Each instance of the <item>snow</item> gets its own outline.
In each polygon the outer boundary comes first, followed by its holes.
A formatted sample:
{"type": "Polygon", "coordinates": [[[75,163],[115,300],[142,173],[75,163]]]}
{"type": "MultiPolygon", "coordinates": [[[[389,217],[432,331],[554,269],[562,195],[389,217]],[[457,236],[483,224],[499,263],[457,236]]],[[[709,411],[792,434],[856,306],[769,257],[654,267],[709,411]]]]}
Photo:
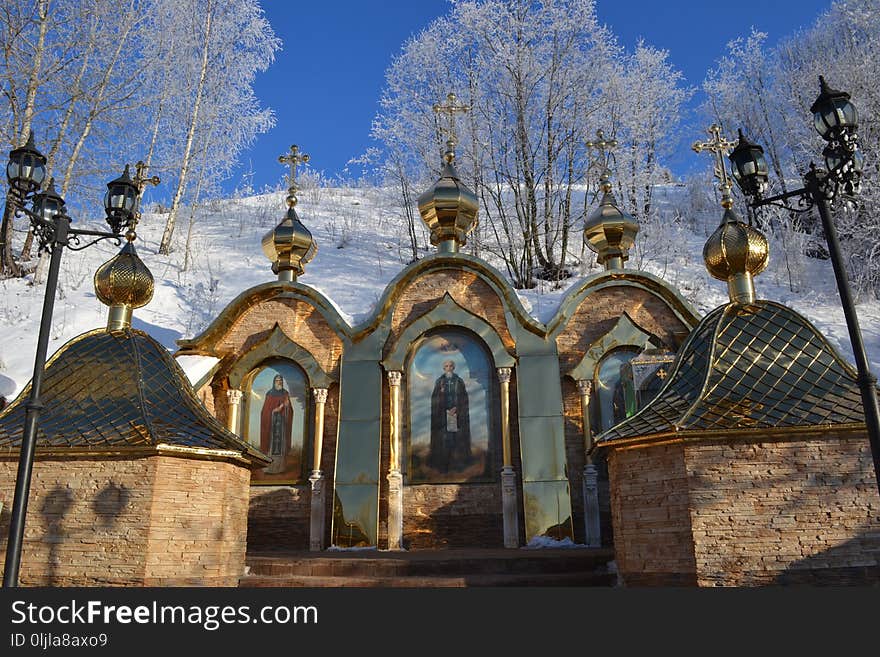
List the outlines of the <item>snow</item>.
{"type": "Polygon", "coordinates": [[[572,548],[586,548],[587,546],[583,544],[574,543],[571,538],[566,538],[559,540],[544,536],[534,536],[523,549],[549,549],[572,548]]]}
{"type": "MultiPolygon", "coordinates": [[[[180,214],[171,255],[157,254],[166,215],[145,212],[138,229],[137,251],[156,279],[154,299],[146,306],[134,311],[133,326],[150,334],[173,353],[178,339],[199,335],[227,304],[248,288],[276,279],[260,246],[261,237],[281,221],[285,211],[282,192],[214,202],[196,210],[188,260],[184,257],[190,210],[180,214]]],[[[389,282],[402,271],[411,257],[394,189],[324,188],[302,190],[296,212],[318,242],[318,253],[298,280],[317,289],[352,327],[369,318],[389,282]]],[[[704,224],[645,226],[626,267],[643,270],[670,282],[702,315],[727,300],[726,284],[710,278],[702,262],[702,246],[722,215],[719,207],[704,224]]],[[[848,361],[853,362],[849,338],[829,261],[806,259],[792,277],[790,263],[786,264],[780,246],[771,241],[771,265],[756,281],[758,296],[788,305],[811,320],[848,361]]],[[[20,393],[31,377],[45,287],[28,278],[0,280],[0,394],[9,399],[20,393]]],[[[95,268],[118,252],[118,247],[106,241],[79,252],[64,252],[50,335],[49,355],[75,336],[106,324],[107,309],[95,298],[92,281],[95,268]]],[[[559,286],[544,282],[534,289],[516,291],[525,308],[538,322],[549,323],[566,294],[599,269],[587,251],[586,265],[559,286]]],[[[880,302],[859,302],[857,312],[873,371],[880,371],[880,302]]],[[[215,364],[212,359],[191,356],[179,359],[191,382],[199,379],[215,364]]],[[[96,222],[76,221],[74,227],[107,229],[96,222]]],[[[500,272],[505,271],[501,262],[489,261],[500,272]]]]}
{"type": "Polygon", "coordinates": [[[220,360],[219,358],[207,356],[195,355],[181,355],[176,357],[177,362],[181,367],[189,380],[191,385],[195,386],[204,376],[208,374],[211,370],[220,360]]]}

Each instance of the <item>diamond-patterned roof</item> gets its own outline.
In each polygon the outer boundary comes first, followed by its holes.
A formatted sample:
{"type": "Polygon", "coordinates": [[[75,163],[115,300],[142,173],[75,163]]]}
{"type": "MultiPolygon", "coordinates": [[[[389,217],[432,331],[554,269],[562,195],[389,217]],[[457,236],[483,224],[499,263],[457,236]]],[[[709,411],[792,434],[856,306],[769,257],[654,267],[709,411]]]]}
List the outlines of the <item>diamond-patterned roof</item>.
{"type": "Polygon", "coordinates": [[[663,388],[645,408],[597,437],[597,443],[670,432],[695,432],[744,429],[853,424],[865,422],[862,403],[855,370],[840,357],[810,322],[786,306],[770,301],[758,301],[750,305],[728,304],[711,311],[693,331],[684,345],[663,388]]]}
{"type": "MultiPolygon", "coordinates": [[[[102,328],[78,336],[59,349],[47,363],[41,393],[42,409],[37,428],[37,449],[83,448],[97,451],[155,447],[160,445],[237,451],[253,465],[261,465],[270,461],[262,453],[230,432],[204,408],[197,398],[179,366],[164,348],[144,332],[132,329],[110,332],[102,328]]],[[[30,384],[0,415],[0,452],[17,452],[20,448],[25,417],[25,407],[31,388],[30,384]]]]}

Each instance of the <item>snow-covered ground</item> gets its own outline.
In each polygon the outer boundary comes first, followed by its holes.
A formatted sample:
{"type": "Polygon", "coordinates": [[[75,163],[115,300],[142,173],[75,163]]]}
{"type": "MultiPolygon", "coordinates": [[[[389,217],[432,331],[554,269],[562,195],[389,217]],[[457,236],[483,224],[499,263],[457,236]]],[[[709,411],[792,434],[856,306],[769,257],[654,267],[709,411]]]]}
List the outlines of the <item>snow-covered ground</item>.
{"type": "MultiPolygon", "coordinates": [[[[179,217],[173,252],[166,257],[157,253],[166,215],[145,212],[138,230],[137,250],[157,281],[152,303],[134,312],[134,326],[149,333],[170,350],[176,350],[175,340],[196,335],[234,298],[249,287],[275,279],[260,246],[261,236],[284,218],[283,192],[213,203],[197,212],[192,227],[189,258],[185,248],[191,215],[185,210],[179,217]]],[[[352,326],[367,318],[386,286],[410,258],[394,190],[333,188],[316,188],[301,192],[298,214],[318,242],[318,253],[299,280],[324,294],[352,326]]],[[[708,276],[702,261],[702,246],[721,215],[721,208],[709,209],[704,221],[664,221],[644,228],[627,266],[642,269],[670,281],[702,314],[727,300],[726,285],[708,276]]],[[[829,261],[806,259],[794,264],[779,255],[780,247],[771,243],[771,265],[756,281],[758,296],[787,304],[810,319],[848,361],[853,362],[849,339],[829,261]]],[[[31,377],[45,286],[33,286],[31,279],[0,280],[0,394],[10,400],[22,390],[31,377]]],[[[50,354],[76,335],[105,324],[107,309],[95,297],[92,280],[95,269],[119,250],[112,243],[104,242],[79,252],[64,251],[49,346],[50,354]]],[[[543,323],[552,318],[566,292],[589,274],[600,270],[586,250],[585,265],[559,288],[546,284],[519,293],[527,310],[543,323]]],[[[880,371],[880,302],[858,304],[860,324],[874,372],[880,371]]],[[[106,228],[95,223],[90,228],[106,228]]]]}

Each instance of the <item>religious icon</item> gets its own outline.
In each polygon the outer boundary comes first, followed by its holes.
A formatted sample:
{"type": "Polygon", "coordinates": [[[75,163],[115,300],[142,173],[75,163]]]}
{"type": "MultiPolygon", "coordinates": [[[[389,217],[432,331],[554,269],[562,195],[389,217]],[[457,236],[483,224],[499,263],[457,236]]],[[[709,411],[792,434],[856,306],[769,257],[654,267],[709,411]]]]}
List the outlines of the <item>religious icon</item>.
{"type": "Polygon", "coordinates": [[[289,451],[293,414],[289,393],[284,387],[284,381],[281,374],[275,374],[273,381],[273,387],[266,392],[261,411],[260,432],[260,449],[272,458],[272,462],[263,470],[268,474],[275,474],[281,472],[285,469],[287,456],[289,451]]]}
{"type": "Polygon", "coordinates": [[[307,383],[301,370],[290,362],[275,360],[266,364],[253,374],[247,399],[246,426],[247,439],[273,460],[264,468],[252,474],[253,483],[295,483],[303,479],[303,448],[304,442],[307,383]]]}
{"type": "Polygon", "coordinates": [[[462,331],[446,330],[423,339],[414,352],[407,374],[409,413],[409,449],[406,467],[408,480],[414,483],[449,483],[493,480],[493,465],[490,450],[493,435],[492,420],[491,367],[489,357],[474,337],[462,331]]]}
{"type": "Polygon", "coordinates": [[[442,473],[468,466],[472,459],[470,435],[470,427],[468,395],[464,381],[455,372],[455,363],[451,360],[445,360],[443,364],[444,373],[436,380],[431,398],[431,431],[430,450],[428,460],[431,467],[442,473]]]}

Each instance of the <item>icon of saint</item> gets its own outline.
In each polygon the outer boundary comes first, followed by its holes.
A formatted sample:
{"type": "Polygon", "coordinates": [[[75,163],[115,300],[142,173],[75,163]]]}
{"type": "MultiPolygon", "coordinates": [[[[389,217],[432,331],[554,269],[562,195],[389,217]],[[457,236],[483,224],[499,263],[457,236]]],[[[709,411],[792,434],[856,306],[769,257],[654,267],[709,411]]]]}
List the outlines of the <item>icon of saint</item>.
{"type": "Polygon", "coordinates": [[[260,416],[260,447],[262,451],[272,458],[272,462],[263,470],[268,474],[276,474],[284,471],[286,467],[286,462],[290,447],[293,414],[293,410],[288,392],[284,387],[284,380],[281,374],[276,374],[273,380],[273,387],[266,393],[260,416]]]}
{"type": "Polygon", "coordinates": [[[468,394],[463,380],[455,372],[455,364],[451,359],[443,362],[444,373],[436,380],[431,398],[431,426],[430,449],[428,457],[428,466],[440,472],[446,473],[459,470],[470,464],[472,460],[468,394]]]}

